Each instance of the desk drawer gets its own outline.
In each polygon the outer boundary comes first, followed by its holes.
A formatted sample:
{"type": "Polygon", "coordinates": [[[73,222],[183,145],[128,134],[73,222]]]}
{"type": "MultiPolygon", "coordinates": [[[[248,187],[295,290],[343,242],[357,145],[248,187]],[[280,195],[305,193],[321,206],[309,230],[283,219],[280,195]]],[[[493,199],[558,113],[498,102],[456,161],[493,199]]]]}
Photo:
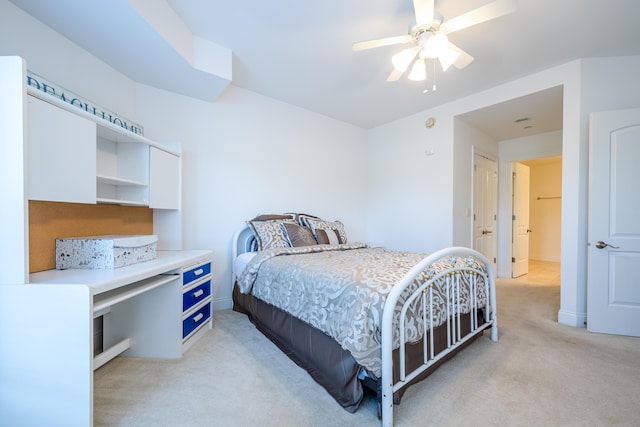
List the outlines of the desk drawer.
{"type": "Polygon", "coordinates": [[[204,264],[197,266],[185,271],[183,274],[183,285],[186,285],[194,281],[211,273],[211,263],[209,262],[204,264]]]}
{"type": "Polygon", "coordinates": [[[211,316],[211,304],[207,303],[201,308],[195,312],[187,318],[183,320],[183,339],[189,335],[192,332],[199,326],[205,323],[211,316]]]}
{"type": "Polygon", "coordinates": [[[211,295],[211,281],[210,279],[190,290],[184,292],[183,297],[183,311],[186,311],[211,295]]]}

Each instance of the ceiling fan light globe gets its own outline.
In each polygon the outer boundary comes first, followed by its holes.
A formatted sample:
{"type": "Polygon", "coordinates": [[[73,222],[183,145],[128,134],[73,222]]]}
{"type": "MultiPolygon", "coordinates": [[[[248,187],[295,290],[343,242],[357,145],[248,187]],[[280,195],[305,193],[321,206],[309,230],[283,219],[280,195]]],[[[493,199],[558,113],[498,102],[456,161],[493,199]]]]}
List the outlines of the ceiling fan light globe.
{"type": "Polygon", "coordinates": [[[429,37],[424,46],[424,50],[427,56],[434,59],[438,58],[448,50],[448,40],[447,36],[443,33],[437,33],[429,37]]]}
{"type": "Polygon", "coordinates": [[[395,69],[403,74],[405,72],[411,63],[416,54],[416,50],[413,48],[407,48],[396,54],[392,56],[392,63],[395,69]]]}
{"type": "Polygon", "coordinates": [[[414,64],[410,73],[408,76],[408,79],[414,81],[422,81],[426,80],[426,61],[422,60],[417,60],[414,64]]]}
{"type": "Polygon", "coordinates": [[[447,49],[447,50],[440,54],[439,58],[438,58],[442,67],[442,70],[445,71],[453,64],[460,55],[460,53],[449,49],[447,49]]]}

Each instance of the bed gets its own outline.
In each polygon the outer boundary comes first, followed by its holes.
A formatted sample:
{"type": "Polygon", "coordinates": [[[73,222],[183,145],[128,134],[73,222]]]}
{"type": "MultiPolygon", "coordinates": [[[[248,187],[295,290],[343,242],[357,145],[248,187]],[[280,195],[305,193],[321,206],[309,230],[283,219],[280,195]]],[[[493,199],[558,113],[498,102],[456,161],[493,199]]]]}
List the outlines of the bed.
{"type": "Polygon", "coordinates": [[[457,247],[445,248],[429,255],[387,250],[349,241],[341,221],[328,221],[306,214],[259,215],[236,231],[233,242],[233,292],[234,310],[246,314],[252,323],[298,365],[305,369],[346,411],[355,412],[367,388],[378,395],[378,414],[384,426],[392,426],[394,404],[399,404],[406,387],[425,378],[442,363],[489,330],[492,342],[498,339],[496,311],[495,282],[491,264],[485,257],[469,248],[457,247]]]}

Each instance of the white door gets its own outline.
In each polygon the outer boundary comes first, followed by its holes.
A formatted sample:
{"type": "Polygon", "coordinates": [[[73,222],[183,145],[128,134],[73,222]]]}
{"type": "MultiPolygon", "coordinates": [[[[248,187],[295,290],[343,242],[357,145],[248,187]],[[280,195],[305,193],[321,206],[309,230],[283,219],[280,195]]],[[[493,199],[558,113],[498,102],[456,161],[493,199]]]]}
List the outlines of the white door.
{"type": "Polygon", "coordinates": [[[512,234],[513,238],[512,243],[512,277],[518,277],[528,273],[529,246],[529,234],[531,230],[529,228],[529,200],[530,168],[522,163],[514,163],[512,172],[513,182],[512,188],[513,193],[512,212],[512,234]]]}
{"type": "Polygon", "coordinates": [[[497,238],[496,233],[497,229],[496,225],[497,221],[497,166],[495,161],[478,154],[474,155],[473,177],[474,181],[473,238],[473,243],[474,249],[483,254],[485,257],[493,262],[494,271],[496,269],[497,253],[497,238]]]}
{"type": "Polygon", "coordinates": [[[640,109],[592,113],[590,124],[590,179],[589,224],[587,329],[593,332],[640,336],[640,239],[640,199],[638,189],[640,178],[640,109]]]}

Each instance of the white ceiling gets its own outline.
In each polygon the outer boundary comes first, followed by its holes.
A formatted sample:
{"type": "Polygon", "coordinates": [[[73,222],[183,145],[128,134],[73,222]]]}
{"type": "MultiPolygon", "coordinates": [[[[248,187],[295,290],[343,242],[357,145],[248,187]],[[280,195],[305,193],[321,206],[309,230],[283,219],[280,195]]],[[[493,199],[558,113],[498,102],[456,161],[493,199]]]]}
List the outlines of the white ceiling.
{"type": "MultiPolygon", "coordinates": [[[[236,86],[365,128],[371,128],[424,110],[578,58],[632,55],[640,54],[640,0],[519,0],[516,13],[450,34],[450,40],[476,58],[462,71],[452,67],[445,73],[436,73],[437,92],[423,93],[424,83],[402,79],[391,84],[384,81],[391,70],[390,58],[402,45],[355,52],[350,49],[354,42],[405,34],[413,18],[412,2],[408,0],[371,0],[367,1],[327,0],[316,2],[293,0],[245,0],[148,0],[147,4],[154,8],[164,1],[193,34],[233,51],[232,84],[236,86]]],[[[193,67],[124,0],[66,0],[62,1],[10,0],[16,5],[136,81],[191,96],[212,100],[224,87],[224,80],[193,67]]],[[[561,90],[557,89],[468,115],[464,119],[501,139],[561,128],[561,90]],[[533,128],[523,131],[524,124],[516,125],[512,122],[519,117],[530,117],[533,128]]],[[[490,2],[486,0],[436,0],[436,8],[445,20],[490,2]]]]}

